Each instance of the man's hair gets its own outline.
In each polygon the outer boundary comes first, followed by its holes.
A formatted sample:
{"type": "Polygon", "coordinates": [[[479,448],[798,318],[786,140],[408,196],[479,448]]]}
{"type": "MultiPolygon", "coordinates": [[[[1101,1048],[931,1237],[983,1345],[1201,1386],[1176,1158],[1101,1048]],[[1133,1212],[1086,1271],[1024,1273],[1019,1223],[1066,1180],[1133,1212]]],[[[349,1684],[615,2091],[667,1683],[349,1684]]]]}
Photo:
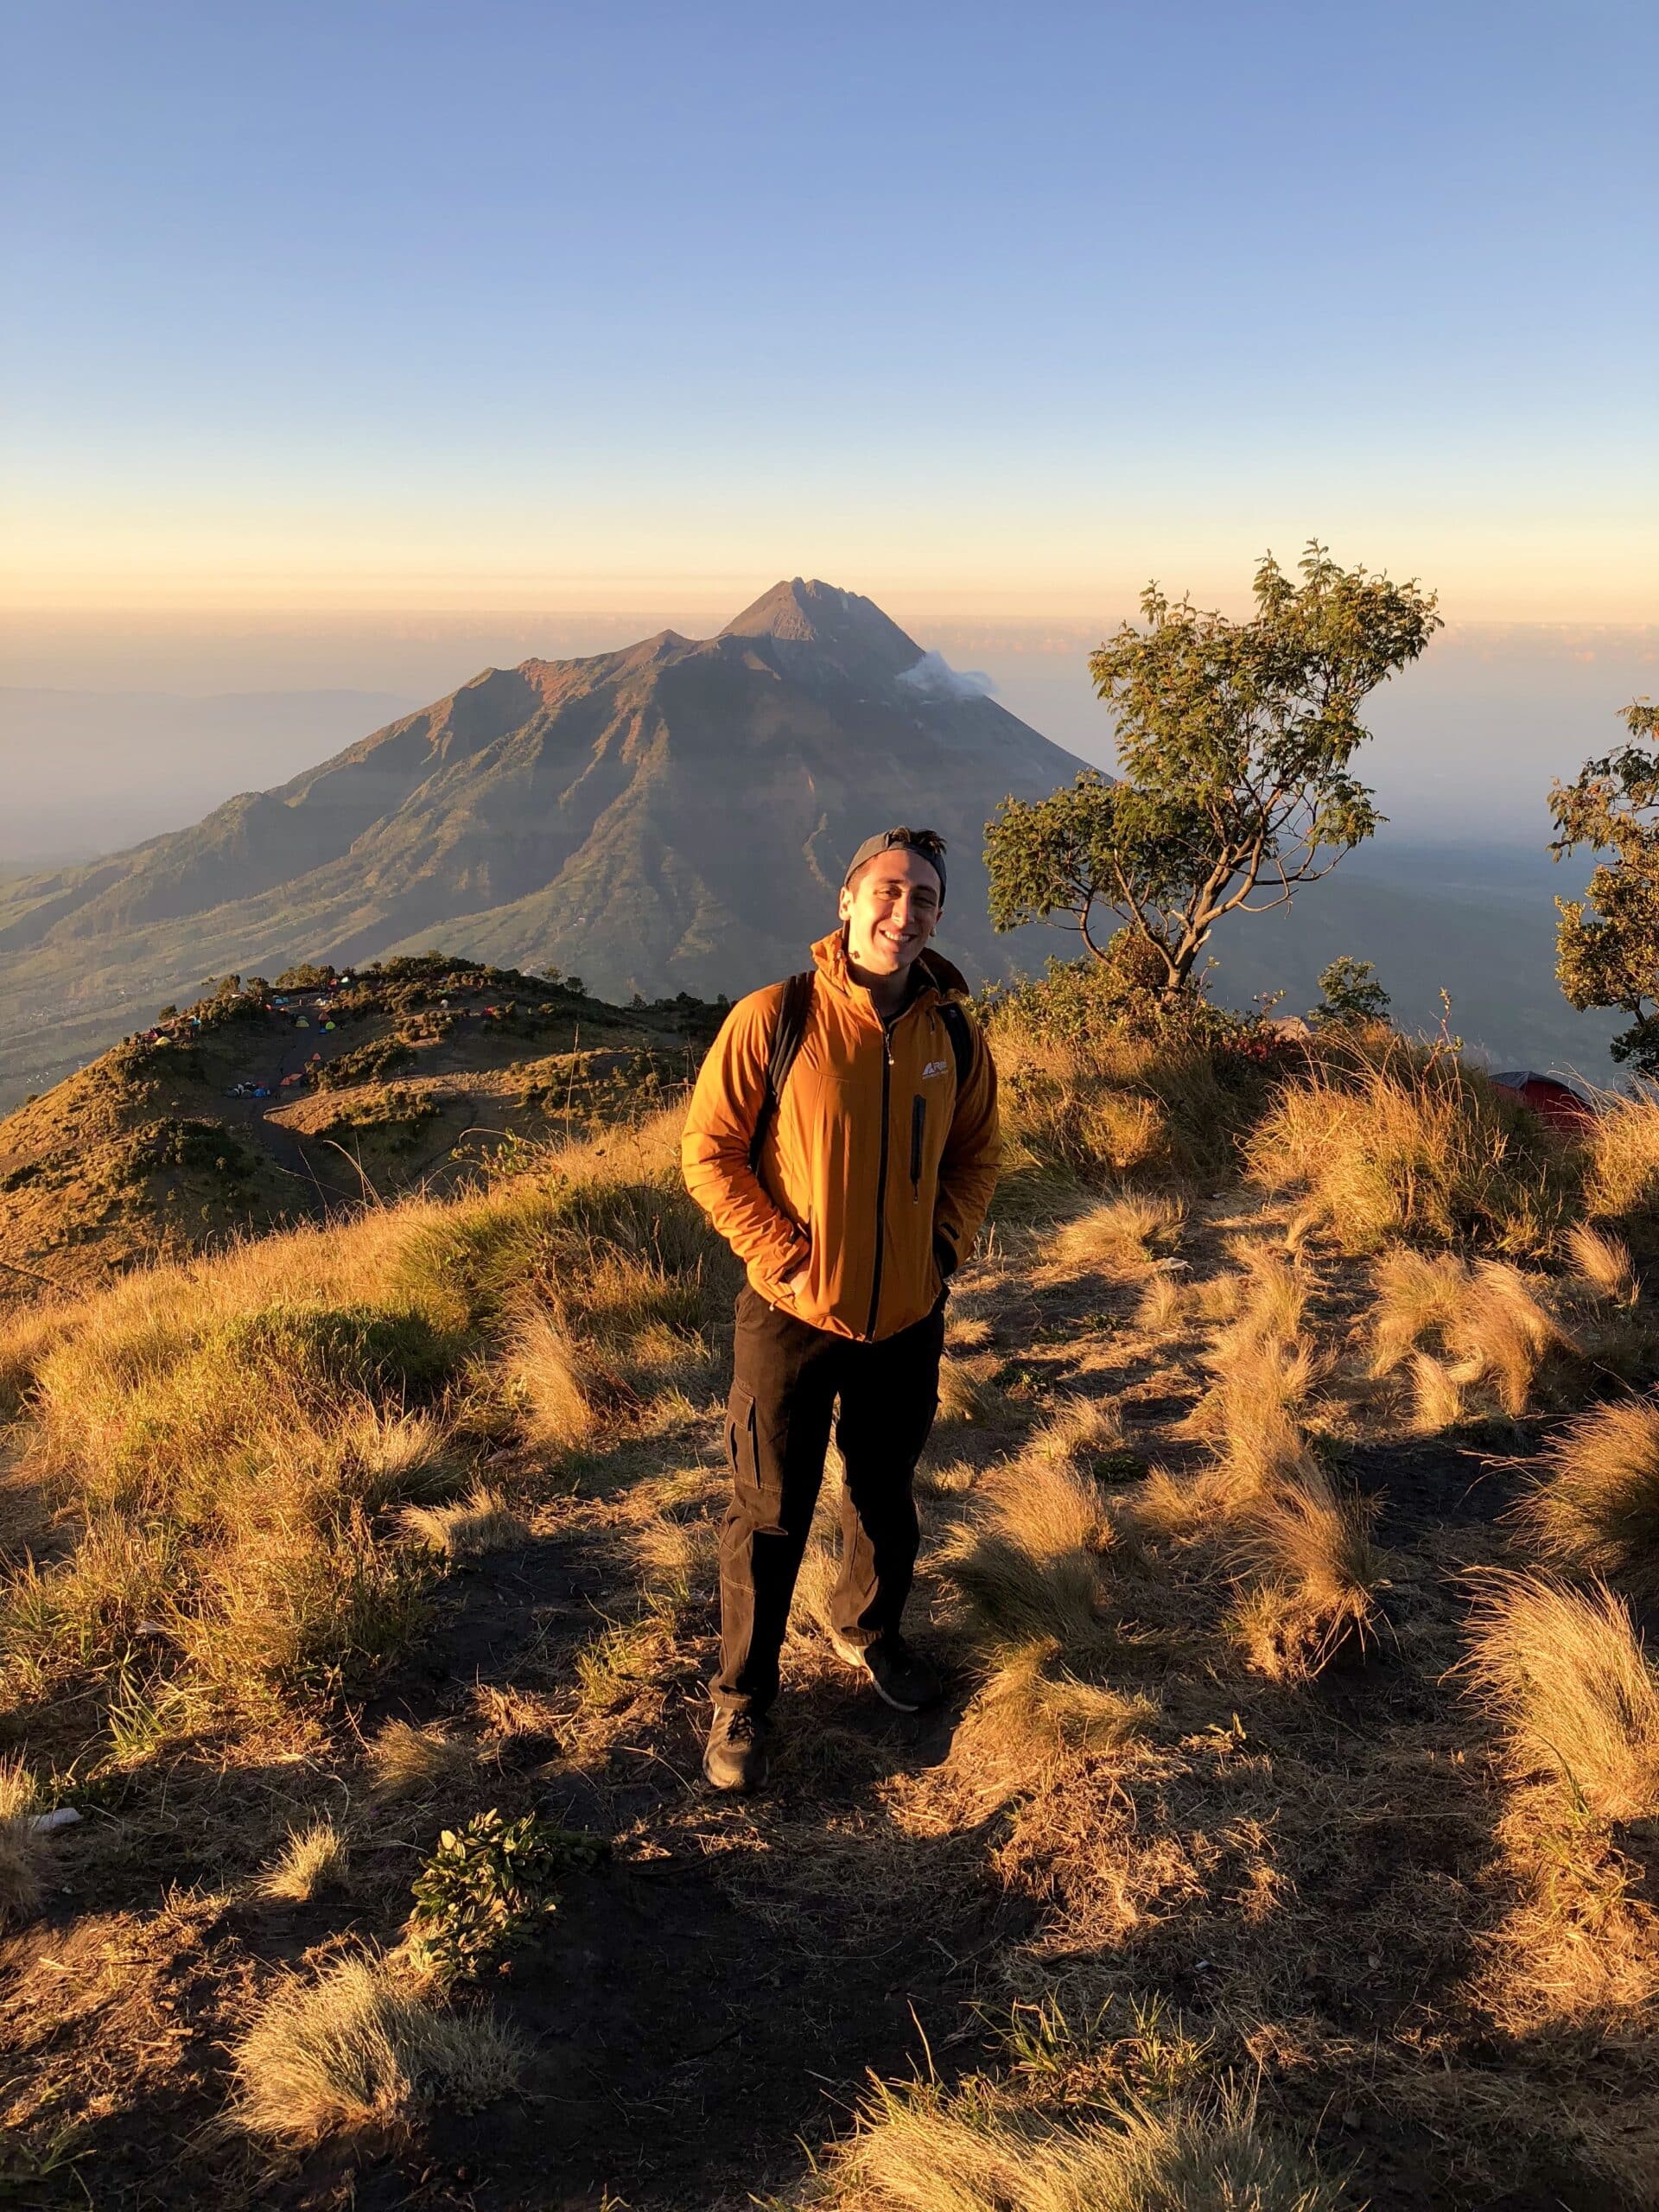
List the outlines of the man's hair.
{"type": "Polygon", "coordinates": [[[941,907],[944,901],[946,885],[945,839],[934,830],[899,826],[866,839],[855,851],[843,877],[843,888],[849,888],[865,866],[887,851],[899,849],[910,850],[932,868],[938,877],[941,907]]]}

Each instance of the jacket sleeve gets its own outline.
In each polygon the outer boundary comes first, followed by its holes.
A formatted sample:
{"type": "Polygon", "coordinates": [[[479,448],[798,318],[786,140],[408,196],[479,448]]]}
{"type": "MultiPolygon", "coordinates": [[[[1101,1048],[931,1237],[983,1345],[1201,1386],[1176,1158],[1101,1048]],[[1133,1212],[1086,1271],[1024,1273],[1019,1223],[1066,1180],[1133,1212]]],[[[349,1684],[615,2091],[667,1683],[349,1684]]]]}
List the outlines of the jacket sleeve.
{"type": "Polygon", "coordinates": [[[976,1050],[966,1083],[958,1095],[951,1127],[942,1156],[935,1221],[935,1255],[943,1274],[948,1277],[966,1256],[981,1227],[995,1187],[1001,1151],[995,1069],[987,1037],[976,1023],[974,1032],[976,1050]]]}
{"type": "Polygon", "coordinates": [[[749,1163],[750,1147],[765,1095],[770,1041],[780,995],[772,989],[751,994],[733,1007],[701,1066],[682,1137],[682,1172],[688,1192],[739,1259],[765,1280],[779,1286],[804,1263],[809,1249],[805,1236],[771,1198],[749,1163]]]}

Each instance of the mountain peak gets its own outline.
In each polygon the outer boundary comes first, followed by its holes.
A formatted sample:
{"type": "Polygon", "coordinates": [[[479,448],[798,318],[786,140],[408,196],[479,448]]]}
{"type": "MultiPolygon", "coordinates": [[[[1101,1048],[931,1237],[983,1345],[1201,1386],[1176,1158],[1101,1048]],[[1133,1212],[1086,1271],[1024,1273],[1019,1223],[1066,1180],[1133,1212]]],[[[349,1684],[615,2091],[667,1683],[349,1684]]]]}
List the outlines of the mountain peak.
{"type": "Polygon", "coordinates": [[[774,639],[791,644],[810,643],[875,662],[890,673],[909,666],[922,658],[921,649],[868,598],[818,580],[798,577],[777,583],[725,626],[721,637],[774,639]]]}

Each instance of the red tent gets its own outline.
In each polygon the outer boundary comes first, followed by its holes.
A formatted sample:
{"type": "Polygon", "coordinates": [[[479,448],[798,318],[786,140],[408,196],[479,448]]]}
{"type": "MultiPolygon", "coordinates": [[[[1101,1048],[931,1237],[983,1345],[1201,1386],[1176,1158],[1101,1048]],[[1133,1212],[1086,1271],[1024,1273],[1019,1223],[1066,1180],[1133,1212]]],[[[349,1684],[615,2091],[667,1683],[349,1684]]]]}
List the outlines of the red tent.
{"type": "Polygon", "coordinates": [[[1547,1126],[1566,1136],[1580,1137],[1595,1126],[1598,1109],[1570,1086],[1554,1077],[1528,1070],[1494,1073],[1491,1078],[1495,1086],[1532,1109],[1547,1126]]]}

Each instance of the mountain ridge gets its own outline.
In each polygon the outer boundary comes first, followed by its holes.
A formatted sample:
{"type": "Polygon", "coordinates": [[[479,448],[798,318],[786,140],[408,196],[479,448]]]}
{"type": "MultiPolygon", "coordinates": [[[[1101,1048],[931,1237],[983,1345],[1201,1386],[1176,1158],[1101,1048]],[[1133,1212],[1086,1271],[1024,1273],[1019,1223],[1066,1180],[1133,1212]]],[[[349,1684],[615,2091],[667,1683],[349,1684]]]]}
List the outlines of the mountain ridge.
{"type": "MultiPolygon", "coordinates": [[[[871,601],[813,578],[781,581],[707,639],[666,630],[608,653],[488,669],[271,790],[238,794],[195,823],[99,861],[0,885],[0,984],[22,1011],[22,1033],[0,1046],[0,1086],[55,1076],[130,1027],[133,1014],[230,969],[270,972],[303,958],[352,963],[438,943],[501,966],[575,969],[607,996],[737,994],[795,966],[830,916],[844,861],[869,830],[906,818],[941,829],[953,856],[944,943],[979,978],[1007,971],[1017,950],[988,929],[981,847],[983,823],[1006,792],[1040,797],[1084,765],[981,693],[904,682],[929,656],[871,601]]],[[[1052,941],[1034,932],[1027,960],[1052,941]]]]}

